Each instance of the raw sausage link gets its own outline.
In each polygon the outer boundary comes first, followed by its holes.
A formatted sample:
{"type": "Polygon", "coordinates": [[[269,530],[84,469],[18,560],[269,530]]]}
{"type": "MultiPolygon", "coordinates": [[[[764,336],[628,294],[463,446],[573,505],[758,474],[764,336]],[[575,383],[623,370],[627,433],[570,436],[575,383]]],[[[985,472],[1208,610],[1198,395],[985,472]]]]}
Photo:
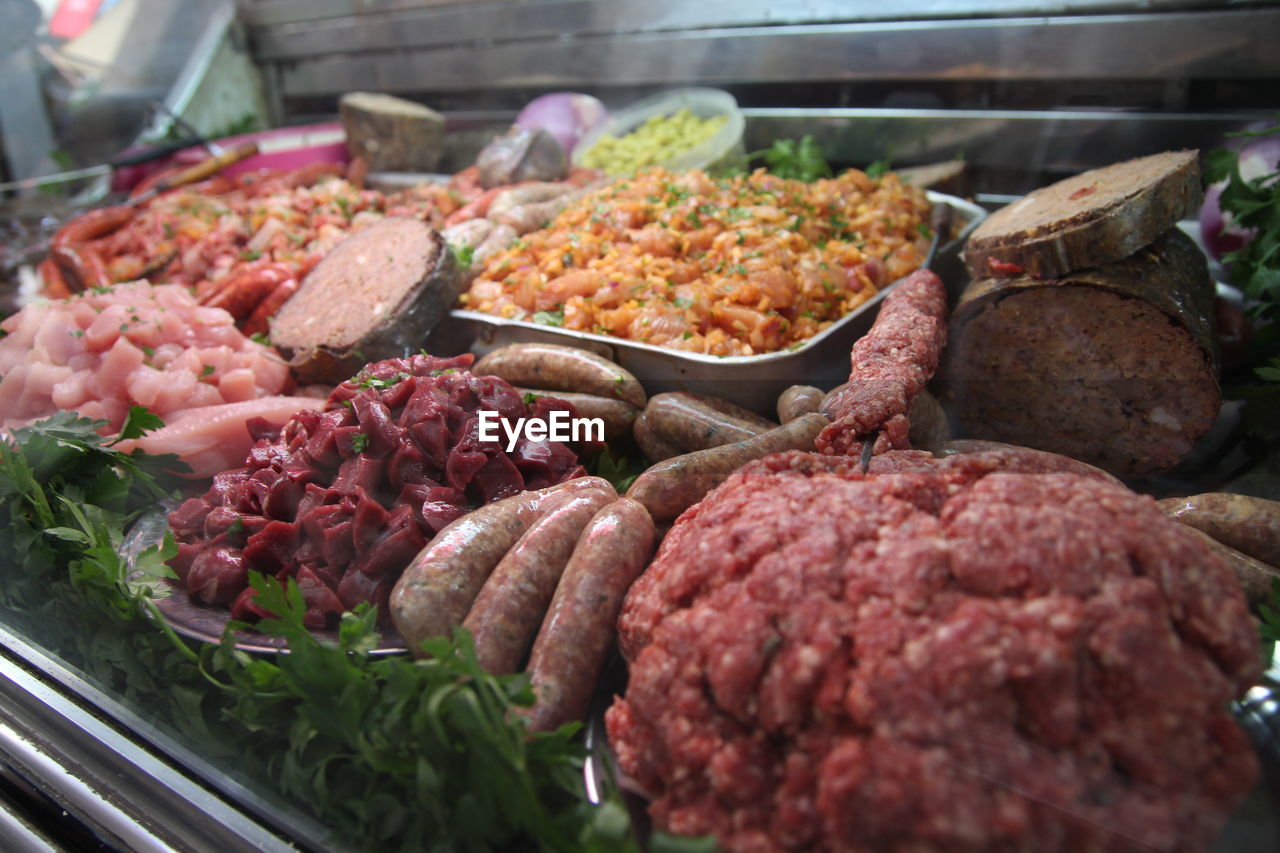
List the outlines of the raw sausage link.
{"type": "Polygon", "coordinates": [[[613,399],[623,399],[638,408],[644,408],[647,399],[643,388],[633,375],[619,366],[596,354],[573,347],[549,344],[527,343],[506,346],[487,354],[474,364],[471,371],[475,376],[494,375],[514,385],[552,390],[588,393],[613,399]]]}
{"type": "Polygon", "coordinates": [[[585,717],[605,658],[614,640],[615,625],[627,591],[646,566],[653,551],[656,535],[654,523],[642,504],[624,497],[607,505],[594,516],[583,531],[560,580],[533,647],[527,668],[535,693],[535,703],[527,712],[531,731],[550,731],[585,717]]]}
{"type": "Polygon", "coordinates": [[[511,246],[516,240],[518,236],[510,226],[499,224],[494,226],[484,239],[475,249],[470,268],[470,272],[477,274],[484,269],[485,265],[491,257],[511,246]]]}
{"type": "Polygon", "coordinates": [[[1160,506],[1169,516],[1182,523],[1202,531],[1222,543],[1268,564],[1280,566],[1280,502],[1249,496],[1225,493],[1205,493],[1183,498],[1170,498],[1159,501],[1160,506]]]}
{"type": "Polygon", "coordinates": [[[615,491],[602,489],[560,496],[514,545],[493,570],[478,594],[463,623],[474,637],[477,660],[484,669],[494,674],[507,674],[517,671],[534,639],[578,538],[587,523],[602,506],[618,498],[615,491]]]}
{"type": "Polygon", "coordinates": [[[786,389],[779,397],[777,403],[777,412],[780,423],[785,424],[803,415],[818,412],[824,397],[824,392],[814,386],[800,385],[793,385],[786,389]]]}
{"type": "Polygon", "coordinates": [[[49,256],[61,272],[68,287],[77,292],[93,288],[102,288],[111,286],[113,282],[99,253],[87,244],[53,245],[49,251],[49,256]]]}
{"type": "Polygon", "coordinates": [[[519,387],[515,388],[523,396],[550,397],[570,403],[581,417],[602,419],[604,426],[604,437],[606,441],[612,441],[630,434],[639,411],[626,402],[618,399],[610,399],[596,395],[567,392],[555,392],[519,387]]]}
{"type": "Polygon", "coordinates": [[[458,249],[467,248],[474,249],[479,246],[494,228],[494,224],[486,219],[479,218],[470,220],[445,228],[441,233],[450,246],[458,249]]]}
{"type": "Polygon", "coordinates": [[[1194,527],[1187,528],[1206,543],[1212,551],[1222,557],[1235,576],[1250,607],[1256,610],[1258,605],[1269,602],[1272,581],[1280,578],[1280,570],[1224,544],[1213,537],[1194,527]]]}
{"type": "Polygon", "coordinates": [[[73,295],[73,291],[66,281],[61,270],[51,257],[47,257],[39,263],[37,268],[43,283],[40,294],[49,298],[66,298],[73,295]]]}
{"type": "Polygon", "coordinates": [[[834,406],[835,402],[840,399],[848,384],[844,383],[826,393],[822,400],[818,411],[833,419],[837,417],[834,406]]]}
{"type": "Polygon", "coordinates": [[[740,442],[674,457],[652,467],[639,476],[626,495],[644,504],[656,522],[674,519],[722,482],[734,471],[751,460],[786,450],[812,450],[817,435],[831,423],[825,416],[816,413],[803,416],[787,424],[740,442]]]}
{"type": "Polygon", "coordinates": [[[201,303],[209,307],[224,309],[238,320],[244,319],[278,287],[285,282],[295,277],[294,270],[281,262],[247,269],[231,276],[201,303]]]}
{"type": "Polygon", "coordinates": [[[493,569],[512,546],[546,509],[548,497],[562,493],[613,489],[603,478],[590,477],[572,480],[534,492],[523,493],[486,505],[459,518],[442,530],[411,562],[393,588],[389,603],[391,620],[413,654],[421,656],[420,644],[424,639],[447,635],[454,627],[462,624],[476,596],[493,569]]]}
{"type": "Polygon", "coordinates": [[[635,419],[633,427],[633,436],[637,444],[648,459],[653,462],[658,462],[681,455],[682,451],[658,436],[645,412],[641,412],[635,419]]]}
{"type": "Polygon", "coordinates": [[[55,233],[49,245],[54,248],[80,245],[105,236],[119,229],[132,220],[136,214],[135,207],[113,206],[88,211],[71,220],[55,233]]]}
{"type": "Polygon", "coordinates": [[[244,324],[242,330],[245,335],[264,334],[268,332],[270,319],[299,288],[299,282],[291,277],[280,284],[264,299],[258,304],[244,324]]]}
{"type": "Polygon", "coordinates": [[[527,204],[544,202],[558,197],[577,189],[574,185],[562,182],[531,182],[514,187],[505,188],[493,199],[486,216],[494,217],[514,208],[527,204]]]}
{"type": "Polygon", "coordinates": [[[489,207],[495,198],[506,188],[501,187],[487,190],[446,217],[443,223],[446,228],[473,219],[486,217],[489,207]]]}
{"type": "Polygon", "coordinates": [[[645,415],[654,433],[668,444],[686,452],[708,449],[747,439],[778,426],[726,401],[685,392],[667,392],[656,395],[650,399],[645,409],[645,415]],[[740,415],[749,415],[749,420],[740,415]]]}

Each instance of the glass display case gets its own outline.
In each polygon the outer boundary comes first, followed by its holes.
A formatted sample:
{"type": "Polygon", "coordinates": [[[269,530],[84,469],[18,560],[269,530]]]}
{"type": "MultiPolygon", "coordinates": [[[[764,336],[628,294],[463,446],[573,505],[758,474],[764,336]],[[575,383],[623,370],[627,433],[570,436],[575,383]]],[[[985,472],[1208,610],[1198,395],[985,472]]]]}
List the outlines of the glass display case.
{"type": "MultiPolygon", "coordinates": [[[[758,152],[779,139],[813,135],[837,168],[890,160],[895,168],[963,160],[963,177],[948,189],[990,210],[1070,174],[1162,150],[1221,147],[1230,133],[1275,120],[1280,79],[1280,7],[1272,3],[1090,0],[854,3],[819,0],[656,0],[642,4],[620,0],[205,0],[180,4],[137,0],[104,3],[95,29],[70,40],[49,33],[49,19],[65,2],[5,5],[11,36],[0,47],[0,138],[9,182],[106,163],[130,146],[189,135],[209,139],[250,130],[335,121],[340,97],[350,91],[383,91],[429,105],[445,118],[443,173],[459,172],[537,94],[568,90],[596,95],[611,109],[677,86],[711,85],[733,93],[745,119],[744,148],[758,152]]],[[[180,656],[161,644],[132,642],[137,633],[158,630],[147,618],[113,619],[78,608],[70,583],[60,583],[46,603],[33,599],[24,573],[0,611],[0,845],[7,850],[345,850],[370,846],[369,839],[342,838],[309,811],[305,796],[271,789],[237,747],[215,750],[218,707],[190,681],[167,681],[180,656]]],[[[1265,771],[1257,789],[1213,849],[1268,852],[1280,845],[1280,695],[1262,684],[1238,704],[1237,715],[1257,744],[1265,771]]],[[[40,252],[39,243],[70,209],[114,198],[107,176],[71,181],[57,200],[28,187],[12,190],[5,211],[12,276],[40,252]]],[[[1232,446],[1176,482],[1158,483],[1149,490],[1237,491],[1280,500],[1278,456],[1232,446]]]]}

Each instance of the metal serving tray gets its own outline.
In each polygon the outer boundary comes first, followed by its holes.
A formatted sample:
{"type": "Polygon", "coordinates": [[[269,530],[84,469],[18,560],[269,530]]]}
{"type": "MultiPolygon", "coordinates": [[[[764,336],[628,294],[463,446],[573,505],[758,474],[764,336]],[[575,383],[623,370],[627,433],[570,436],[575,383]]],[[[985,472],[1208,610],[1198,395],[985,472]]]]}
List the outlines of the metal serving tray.
{"type": "MultiPolygon", "coordinates": [[[[847,380],[851,345],[872,326],[881,300],[899,282],[894,282],[830,327],[793,349],[758,355],[720,357],[693,353],[591,333],[568,330],[526,321],[505,319],[484,313],[457,309],[432,331],[426,349],[437,354],[471,351],[479,355],[515,342],[541,342],[568,345],[596,352],[635,374],[649,394],[681,390],[717,396],[772,417],[778,395],[789,386],[802,383],[829,389],[847,380]]],[[[952,207],[952,230],[957,236],[940,248],[933,266],[953,295],[959,291],[965,276],[960,251],[969,234],[987,214],[979,205],[953,196],[927,191],[930,202],[952,207]]]]}

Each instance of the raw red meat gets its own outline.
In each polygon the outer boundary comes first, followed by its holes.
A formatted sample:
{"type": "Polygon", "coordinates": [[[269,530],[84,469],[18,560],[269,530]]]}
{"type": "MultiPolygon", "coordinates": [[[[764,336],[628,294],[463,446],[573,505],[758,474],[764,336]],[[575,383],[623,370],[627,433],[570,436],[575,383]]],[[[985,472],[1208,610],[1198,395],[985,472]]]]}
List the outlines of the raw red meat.
{"type": "Polygon", "coordinates": [[[194,598],[211,604],[230,605],[235,619],[261,618],[246,580],[249,570],[297,580],[308,604],[306,622],[315,628],[331,624],[340,613],[366,601],[384,607],[392,585],[409,561],[441,528],[474,507],[526,490],[540,488],[585,474],[575,449],[555,441],[530,441],[522,435],[509,455],[500,442],[480,442],[477,431],[478,410],[497,411],[502,419],[547,419],[554,409],[577,413],[564,401],[542,396],[529,406],[515,389],[497,377],[476,377],[467,372],[473,356],[444,359],[421,355],[377,362],[334,390],[322,411],[302,411],[274,437],[258,440],[244,466],[216,475],[207,494],[184,502],[169,518],[181,550],[171,564],[194,598]]]}
{"type": "Polygon", "coordinates": [[[1260,658],[1255,628],[1230,572],[1200,541],[1164,516],[1155,503],[1098,474],[1066,473],[1050,453],[973,453],[938,459],[919,451],[892,451],[874,458],[865,477],[854,459],[791,451],[751,463],[679,519],[652,565],[630,591],[619,624],[623,649],[631,663],[629,689],[607,714],[608,733],[624,770],[652,796],[651,812],[659,828],[687,835],[712,834],[730,851],[1191,850],[1207,847],[1257,777],[1253,749],[1227,708],[1257,678],[1260,658]]]}

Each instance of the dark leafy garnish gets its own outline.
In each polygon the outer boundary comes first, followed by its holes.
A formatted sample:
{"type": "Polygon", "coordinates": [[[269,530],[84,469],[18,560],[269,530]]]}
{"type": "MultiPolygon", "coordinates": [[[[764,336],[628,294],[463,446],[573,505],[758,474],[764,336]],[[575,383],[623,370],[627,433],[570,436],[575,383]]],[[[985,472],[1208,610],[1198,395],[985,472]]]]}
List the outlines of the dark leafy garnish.
{"type": "Polygon", "coordinates": [[[1256,384],[1228,387],[1224,393],[1227,397],[1244,401],[1241,413],[1243,424],[1250,435],[1270,445],[1280,440],[1280,357],[1271,359],[1270,365],[1256,368],[1254,373],[1263,382],[1256,384]]]}
{"type": "Polygon", "coordinates": [[[1260,635],[1264,642],[1280,642],[1280,579],[1273,578],[1271,582],[1269,601],[1258,605],[1260,635]]]}
{"type": "Polygon", "coordinates": [[[870,163],[865,171],[866,175],[873,179],[878,179],[882,177],[891,170],[891,162],[887,159],[882,159],[870,163]]]}
{"type": "Polygon", "coordinates": [[[147,432],[157,430],[164,426],[163,419],[141,406],[132,406],[127,414],[118,436],[119,440],[139,438],[147,432]]]}
{"type": "Polygon", "coordinates": [[[763,159],[767,166],[769,172],[780,177],[810,182],[826,177],[832,177],[833,173],[823,154],[822,150],[812,135],[806,135],[798,141],[789,139],[777,140],[771,148],[750,154],[749,159],[763,159]]]}
{"type": "Polygon", "coordinates": [[[620,494],[624,493],[648,466],[643,459],[626,457],[622,455],[614,457],[607,447],[599,452],[586,466],[589,473],[607,479],[620,494]]]}
{"type": "MultiPolygon", "coordinates": [[[[1280,321],[1280,172],[1270,172],[1249,180],[1240,175],[1238,153],[1227,150],[1215,150],[1206,155],[1206,179],[1211,183],[1227,180],[1219,201],[1222,210],[1230,215],[1240,229],[1256,229],[1255,235],[1242,248],[1223,257],[1223,263],[1231,269],[1231,281],[1245,294],[1250,313],[1262,324],[1280,321]]],[[[1263,130],[1232,135],[1250,137],[1259,137],[1280,134],[1280,125],[1263,130]]]]}
{"type": "MultiPolygon", "coordinates": [[[[0,564],[7,568],[0,592],[7,627],[26,632],[100,688],[117,696],[211,761],[269,787],[316,817],[354,848],[379,851],[520,849],[639,853],[629,820],[616,794],[601,807],[587,801],[582,780],[583,748],[575,738],[576,723],[549,734],[530,734],[516,709],[533,701],[527,676],[492,676],[479,667],[467,632],[425,642],[423,659],[370,654],[378,641],[375,610],[365,604],[341,618],[337,643],[322,642],[304,627],[306,604],[296,584],[252,577],[257,603],[273,615],[254,627],[287,642],[288,654],[257,658],[234,647],[233,622],[220,645],[190,646],[171,631],[151,599],[176,551],[172,538],[145,550],[131,566],[119,552],[127,526],[170,494],[177,459],[114,450],[96,431],[106,425],[64,413],[13,433],[13,443],[0,441],[0,564]]],[[[648,850],[673,852],[706,850],[705,843],[653,835],[648,850]]],[[[129,432],[140,434],[159,422],[143,410],[131,413],[129,432]]]]}

